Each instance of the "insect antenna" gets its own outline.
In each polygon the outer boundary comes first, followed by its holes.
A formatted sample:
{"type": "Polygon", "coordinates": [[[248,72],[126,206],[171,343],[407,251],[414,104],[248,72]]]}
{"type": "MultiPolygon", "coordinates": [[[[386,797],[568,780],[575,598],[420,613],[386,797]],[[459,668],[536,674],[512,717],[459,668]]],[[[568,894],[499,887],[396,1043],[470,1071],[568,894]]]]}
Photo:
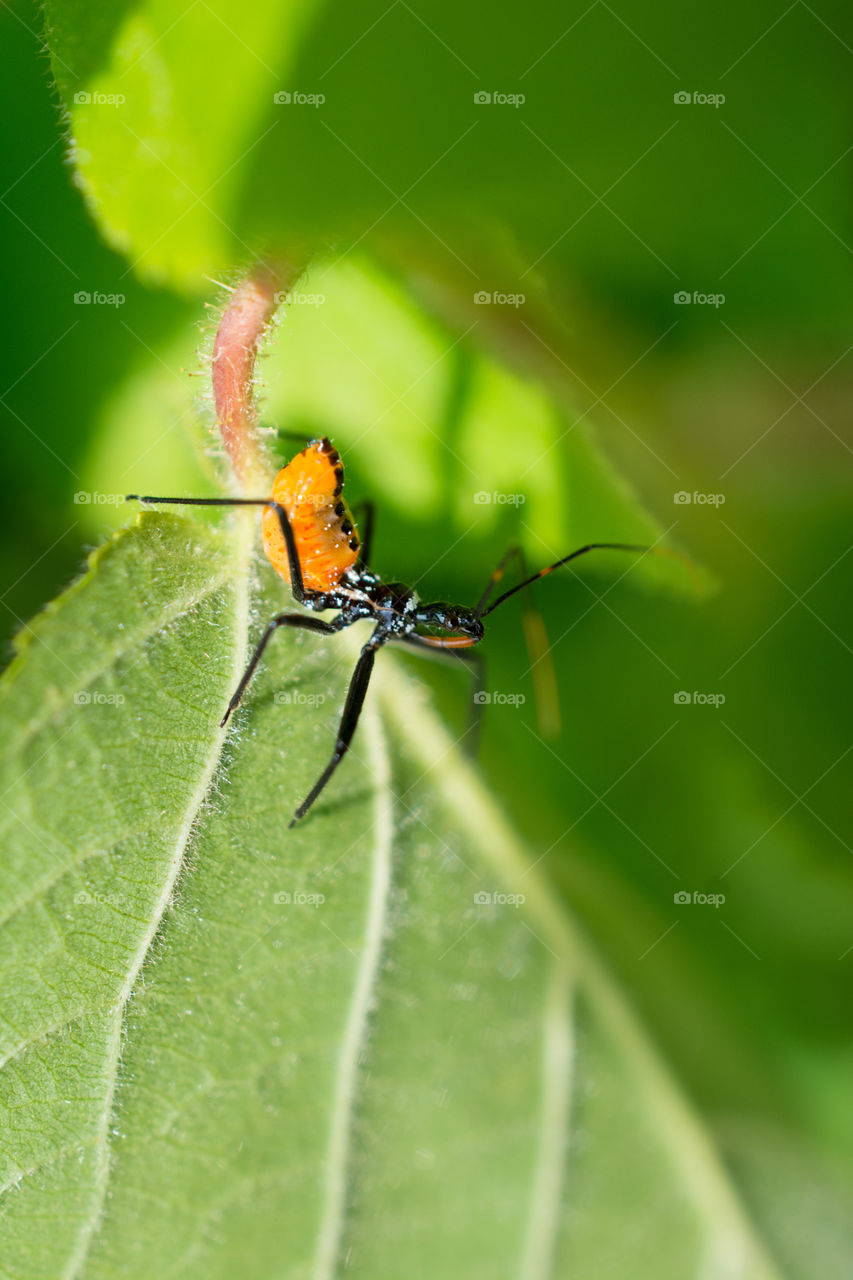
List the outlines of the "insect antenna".
{"type": "Polygon", "coordinates": [[[478,607],[478,616],[485,618],[504,602],[515,594],[558,569],[583,555],[596,550],[615,550],[631,552],[643,555],[650,554],[670,556],[689,564],[681,553],[669,548],[653,546],[621,543],[601,543],[587,544],[531,575],[502,594],[487,607],[483,608],[484,599],[478,607]]]}

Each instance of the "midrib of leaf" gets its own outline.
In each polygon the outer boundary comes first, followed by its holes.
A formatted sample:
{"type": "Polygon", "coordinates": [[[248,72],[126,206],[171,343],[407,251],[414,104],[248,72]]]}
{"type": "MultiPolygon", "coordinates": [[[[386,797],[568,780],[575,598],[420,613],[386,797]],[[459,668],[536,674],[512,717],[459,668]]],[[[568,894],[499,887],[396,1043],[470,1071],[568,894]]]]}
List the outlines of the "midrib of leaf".
{"type": "Polygon", "coordinates": [[[376,785],[372,878],[364,941],[351,1002],[341,1044],[330,1123],[324,1208],[318,1236],[314,1267],[314,1280],[331,1280],[337,1269],[346,1212],[347,1179],[351,1150],[351,1135],[356,1102],[360,1054],[365,1043],[372,996],[380,964],[391,885],[393,827],[388,752],[377,709],[371,708],[363,717],[371,769],[376,785]]]}
{"type": "Polygon", "coordinates": [[[546,1280],[551,1274],[565,1180],[565,1164],[568,1150],[573,1076],[574,1043],[572,1013],[573,981],[566,967],[558,961],[552,967],[550,984],[544,1009],[542,1091],[538,1162],[533,1181],[527,1234],[522,1257],[521,1280],[546,1280]]]}
{"type": "MultiPolygon", "coordinates": [[[[103,1212],[109,1183],[110,1165],[110,1130],[120,1061],[125,1012],[179,878],[196,820],[218,769],[227,730],[216,728],[208,756],[188,805],[176,839],[174,852],[148,926],[129,968],[127,978],[115,1004],[110,1025],[106,1066],[108,1084],[100,1123],[97,1129],[95,1143],[99,1159],[97,1199],[87,1221],[83,1224],[77,1246],[62,1276],[62,1280],[76,1280],[80,1275],[103,1212]]],[[[233,679],[235,686],[247,662],[250,611],[249,589],[254,527],[251,512],[237,512],[234,517],[234,575],[235,587],[233,679]]]]}
{"type": "MultiPolygon", "coordinates": [[[[637,1087],[654,1116],[706,1230],[707,1252],[703,1274],[740,1276],[751,1262],[763,1280],[784,1280],[721,1163],[710,1136],[649,1039],[646,1032],[564,906],[529,859],[463,754],[446,734],[439,720],[392,661],[378,666],[374,681],[386,717],[407,740],[425,773],[429,774],[457,822],[508,886],[523,885],[526,913],[564,975],[554,982],[574,983],[585,993],[602,1024],[632,1070],[637,1087]]],[[[549,1243],[544,1239],[534,1247],[529,1239],[525,1258],[540,1265],[549,1243]]],[[[539,1224],[545,1232],[549,1225],[544,1209],[539,1224]]],[[[542,1149],[540,1173],[549,1157],[542,1149]]],[[[531,1221],[534,1230],[538,1214],[531,1221]]]]}

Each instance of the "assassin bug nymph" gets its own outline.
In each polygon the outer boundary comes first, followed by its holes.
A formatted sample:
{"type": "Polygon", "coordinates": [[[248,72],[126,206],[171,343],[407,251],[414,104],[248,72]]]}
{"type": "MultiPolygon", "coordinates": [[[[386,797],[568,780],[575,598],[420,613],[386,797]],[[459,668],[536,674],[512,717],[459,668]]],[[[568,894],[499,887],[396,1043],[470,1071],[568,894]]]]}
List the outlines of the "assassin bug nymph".
{"type": "Polygon", "coordinates": [[[475,608],[440,602],[422,604],[414,590],[401,583],[386,583],[369,568],[373,508],[366,503],[363,540],[359,535],[351,511],[342,497],[344,477],[340,456],[327,437],[312,441],[277,473],[269,498],[193,498],[128,495],[127,501],[202,506],[263,506],[263,550],[275,570],[289,583],[296,602],[317,613],[337,609],[337,616],[327,621],[304,613],[284,612],[270,620],[222,717],[223,726],[239,704],[273,633],[280,627],[300,628],[331,635],[365,618],[374,622],[374,631],[364,645],[351,678],[332,757],[291,820],[291,827],[307,813],[330,779],[351,743],[365,698],[377,651],[388,642],[400,642],[424,653],[443,654],[468,661],[481,685],[482,673],[479,655],[468,652],[484,638],[484,619],[513,595],[564,565],[594,550],[622,550],[645,554],[651,548],[625,543],[590,543],[532,574],[488,603],[513,556],[525,564],[519,548],[512,548],[497,566],[475,608]]]}

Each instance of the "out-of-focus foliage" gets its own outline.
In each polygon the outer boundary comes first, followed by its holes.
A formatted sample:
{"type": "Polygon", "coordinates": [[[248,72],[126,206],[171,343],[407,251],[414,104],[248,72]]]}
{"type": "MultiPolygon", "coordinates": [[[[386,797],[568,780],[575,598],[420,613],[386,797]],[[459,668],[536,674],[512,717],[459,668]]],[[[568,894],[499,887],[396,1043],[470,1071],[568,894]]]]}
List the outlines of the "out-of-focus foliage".
{"type": "Polygon", "coordinates": [[[596,290],[634,296],[643,315],[646,294],[656,294],[658,318],[667,312],[667,286],[706,290],[738,259],[731,288],[781,308],[844,321],[847,297],[831,232],[813,243],[812,226],[821,217],[832,226],[848,211],[844,168],[837,165],[848,137],[836,90],[847,65],[842,6],[817,15],[800,4],[783,21],[769,3],[745,12],[729,0],[697,41],[695,27],[677,7],[535,5],[517,22],[484,0],[462,6],[442,0],[425,5],[265,0],[248,11],[235,0],[192,7],[177,18],[165,0],[116,7],[94,24],[81,0],[50,0],[48,22],[55,71],[78,147],[80,178],[108,233],[143,272],[197,287],[201,272],[227,268],[249,248],[289,254],[300,244],[367,238],[380,244],[411,240],[473,293],[478,276],[501,270],[506,278],[483,279],[482,288],[507,290],[521,275],[564,303],[564,288],[582,277],[596,290]],[[808,257],[808,272],[776,274],[772,253],[792,263],[808,257]],[[676,101],[693,94],[722,96],[723,104],[676,101]],[[743,254],[775,221],[773,242],[743,254]]]}

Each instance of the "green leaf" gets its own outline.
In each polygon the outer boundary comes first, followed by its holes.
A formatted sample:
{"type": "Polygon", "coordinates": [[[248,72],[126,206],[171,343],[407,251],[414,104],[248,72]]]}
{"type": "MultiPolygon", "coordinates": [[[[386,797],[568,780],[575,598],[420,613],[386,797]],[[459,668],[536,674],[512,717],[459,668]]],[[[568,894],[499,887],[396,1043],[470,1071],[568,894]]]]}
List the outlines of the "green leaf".
{"type": "Polygon", "coordinates": [[[843,169],[836,168],[847,141],[844,80],[827,69],[847,52],[824,19],[804,9],[765,28],[765,14],[747,31],[735,0],[719,5],[717,26],[699,48],[676,3],[624,15],[600,4],[569,19],[557,0],[537,4],[515,20],[497,21],[488,0],[347,4],[345,0],[261,0],[250,7],[233,0],[194,5],[177,15],[165,0],[117,6],[96,19],[82,0],[48,0],[47,40],[71,133],[78,180],[105,236],[144,274],[192,290],[248,254],[273,252],[290,259],[295,247],[359,243],[414,251],[429,276],[446,273],[469,301],[475,290],[539,293],[550,284],[561,311],[577,312],[578,280],[595,280],[595,297],[614,294],[638,320],[703,328],[703,308],[674,307],[676,290],[708,290],[725,275],[723,290],[750,314],[823,317],[847,304],[837,255],[847,218],[843,169]],[[782,119],[765,104],[778,100],[779,68],[787,66],[799,89],[782,119]],[[724,95],[723,107],[678,105],[673,96],[687,85],[724,95]],[[808,207],[790,213],[788,194],[817,188],[808,207]],[[787,264],[807,261],[810,269],[791,274],[787,264]],[[496,100],[501,94],[525,99],[516,105],[496,100]]]}
{"type": "Polygon", "coordinates": [[[2,791],[7,813],[0,940],[3,1101],[6,1113],[0,1253],[6,1277],[331,1276],[344,1266],[354,1276],[647,1276],[773,1277],[776,1273],[703,1131],[618,993],[411,683],[384,652],[353,752],[307,821],[290,832],[286,821],[326,760],[359,636],[279,638],[228,734],[216,726],[258,626],[282,601],[281,585],[265,570],[249,595],[253,515],[217,527],[148,514],[93,555],[88,574],[28,628],[2,687],[2,791]]]}
{"type": "Polygon", "coordinates": [[[56,77],[70,115],[78,182],[113,246],[127,254],[143,276],[162,278],[166,271],[197,287],[203,273],[232,262],[241,242],[226,220],[241,185],[240,161],[260,140],[259,122],[270,108],[276,76],[263,57],[273,48],[280,71],[284,70],[303,23],[315,6],[314,0],[253,5],[250,32],[245,27],[246,9],[234,0],[190,7],[176,18],[166,2],[152,0],[92,25],[86,5],[58,4],[48,17],[56,77]]]}

